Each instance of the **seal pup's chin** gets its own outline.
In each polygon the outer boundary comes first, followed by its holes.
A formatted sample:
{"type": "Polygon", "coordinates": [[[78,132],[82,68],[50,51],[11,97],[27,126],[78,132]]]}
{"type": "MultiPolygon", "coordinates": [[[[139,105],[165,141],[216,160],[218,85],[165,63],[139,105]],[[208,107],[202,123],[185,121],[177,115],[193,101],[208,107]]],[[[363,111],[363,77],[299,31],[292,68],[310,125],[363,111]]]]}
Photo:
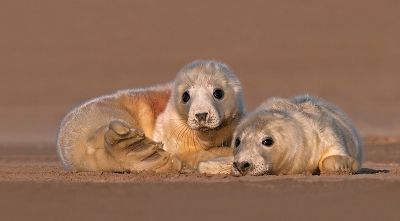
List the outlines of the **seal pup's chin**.
{"type": "Polygon", "coordinates": [[[205,132],[206,131],[212,130],[214,128],[204,127],[199,127],[198,130],[201,131],[205,132]]]}
{"type": "Polygon", "coordinates": [[[213,130],[217,130],[220,126],[221,125],[218,125],[214,127],[207,126],[201,125],[200,125],[196,127],[191,127],[189,126],[190,129],[193,130],[205,132],[213,130]]]}

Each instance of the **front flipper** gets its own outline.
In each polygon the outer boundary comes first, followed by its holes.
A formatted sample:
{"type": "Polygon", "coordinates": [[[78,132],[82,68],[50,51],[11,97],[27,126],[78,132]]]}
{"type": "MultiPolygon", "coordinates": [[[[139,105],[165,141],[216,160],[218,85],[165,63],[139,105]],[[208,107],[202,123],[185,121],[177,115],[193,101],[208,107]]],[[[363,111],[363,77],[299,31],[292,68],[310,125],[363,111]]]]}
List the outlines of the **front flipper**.
{"type": "Polygon", "coordinates": [[[178,158],[174,156],[172,156],[162,148],[162,143],[155,142],[147,137],[145,135],[141,130],[130,127],[127,123],[121,120],[113,120],[109,123],[109,127],[104,136],[105,146],[107,152],[123,165],[124,168],[130,171],[152,170],[156,172],[172,172],[181,170],[181,164],[178,158]]]}
{"type": "Polygon", "coordinates": [[[321,173],[328,172],[346,172],[357,173],[359,166],[358,162],[353,158],[348,156],[337,155],[333,155],[325,158],[319,163],[319,168],[321,172],[321,173]]]}
{"type": "Polygon", "coordinates": [[[145,134],[139,129],[132,128],[125,122],[121,120],[115,119],[117,120],[112,120],[109,124],[108,130],[106,132],[104,138],[106,148],[119,149],[124,149],[130,144],[137,143],[140,141],[145,139],[145,134]]]}
{"type": "Polygon", "coordinates": [[[203,161],[199,163],[198,168],[199,172],[205,174],[229,174],[231,173],[231,169],[234,158],[233,156],[221,156],[209,160],[203,161]]]}
{"type": "Polygon", "coordinates": [[[229,157],[233,157],[233,152],[231,148],[225,147],[214,147],[207,150],[198,151],[189,153],[181,156],[182,168],[182,172],[193,172],[198,169],[200,173],[213,174],[229,174],[231,166],[233,159],[229,162],[229,157]],[[230,168],[228,170],[228,163],[230,168]],[[200,169],[200,164],[202,166],[200,169]]]}

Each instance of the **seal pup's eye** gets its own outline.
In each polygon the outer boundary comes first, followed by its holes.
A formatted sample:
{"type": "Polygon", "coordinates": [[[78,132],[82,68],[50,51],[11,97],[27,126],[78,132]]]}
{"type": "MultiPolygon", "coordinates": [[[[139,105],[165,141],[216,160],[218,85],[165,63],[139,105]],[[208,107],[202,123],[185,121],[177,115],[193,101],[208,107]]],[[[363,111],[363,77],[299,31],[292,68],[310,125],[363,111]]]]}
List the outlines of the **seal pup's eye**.
{"type": "Polygon", "coordinates": [[[216,99],[221,100],[224,96],[224,91],[220,89],[215,89],[213,93],[213,95],[216,99]]]}
{"type": "Polygon", "coordinates": [[[235,147],[237,148],[240,144],[241,142],[239,138],[236,138],[235,143],[235,147]]]}
{"type": "Polygon", "coordinates": [[[182,95],[182,100],[185,104],[186,103],[190,100],[190,96],[188,92],[186,90],[182,95]]]}
{"type": "Polygon", "coordinates": [[[273,146],[274,142],[273,138],[269,137],[265,138],[262,142],[263,145],[267,147],[269,147],[273,146]]]}

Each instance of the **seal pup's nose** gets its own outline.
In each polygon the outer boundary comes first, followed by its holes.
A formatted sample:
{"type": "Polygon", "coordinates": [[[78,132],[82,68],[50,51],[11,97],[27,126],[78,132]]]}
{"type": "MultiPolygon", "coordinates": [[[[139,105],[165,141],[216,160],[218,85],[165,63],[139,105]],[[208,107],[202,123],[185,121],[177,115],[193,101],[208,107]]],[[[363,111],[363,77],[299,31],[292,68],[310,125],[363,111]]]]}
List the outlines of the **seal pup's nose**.
{"type": "Polygon", "coordinates": [[[196,117],[199,122],[205,122],[208,114],[209,113],[205,112],[203,113],[199,113],[195,114],[196,117]]]}
{"type": "Polygon", "coordinates": [[[239,171],[242,176],[246,175],[251,167],[251,164],[248,162],[244,161],[242,162],[233,162],[233,166],[239,171]]]}

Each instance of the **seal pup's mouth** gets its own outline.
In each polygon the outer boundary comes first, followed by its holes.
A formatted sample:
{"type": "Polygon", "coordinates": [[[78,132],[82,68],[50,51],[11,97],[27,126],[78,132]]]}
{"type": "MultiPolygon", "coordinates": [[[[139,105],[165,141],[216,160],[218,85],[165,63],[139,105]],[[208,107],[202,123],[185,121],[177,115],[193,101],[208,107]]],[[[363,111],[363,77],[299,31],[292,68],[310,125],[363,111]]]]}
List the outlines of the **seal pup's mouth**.
{"type": "Polygon", "coordinates": [[[189,125],[188,125],[190,129],[195,130],[201,131],[203,132],[215,130],[219,130],[219,129],[223,128],[228,125],[232,122],[234,118],[228,118],[230,119],[225,119],[221,121],[218,125],[214,126],[207,126],[207,124],[205,123],[201,123],[197,124],[194,128],[189,125]]]}
{"type": "Polygon", "coordinates": [[[208,131],[213,129],[208,127],[203,126],[201,127],[200,127],[196,130],[203,131],[208,131]]]}
{"type": "Polygon", "coordinates": [[[212,127],[201,125],[197,128],[197,130],[202,131],[206,131],[217,130],[219,129],[221,125],[215,126],[217,127],[212,127]]]}
{"type": "Polygon", "coordinates": [[[214,127],[212,126],[210,126],[205,123],[198,123],[198,124],[193,127],[194,126],[188,125],[190,129],[195,130],[202,131],[202,132],[214,130],[218,130],[221,126],[221,124],[218,125],[214,127]]]}
{"type": "Polygon", "coordinates": [[[244,176],[248,175],[252,176],[256,176],[271,175],[271,171],[273,163],[268,163],[264,164],[255,162],[247,161],[234,161],[232,164],[232,171],[234,176],[244,176]]]}

